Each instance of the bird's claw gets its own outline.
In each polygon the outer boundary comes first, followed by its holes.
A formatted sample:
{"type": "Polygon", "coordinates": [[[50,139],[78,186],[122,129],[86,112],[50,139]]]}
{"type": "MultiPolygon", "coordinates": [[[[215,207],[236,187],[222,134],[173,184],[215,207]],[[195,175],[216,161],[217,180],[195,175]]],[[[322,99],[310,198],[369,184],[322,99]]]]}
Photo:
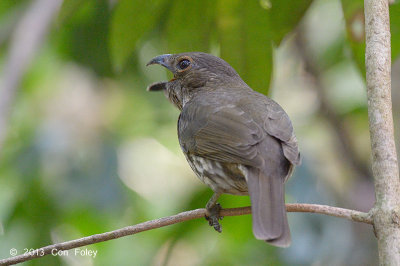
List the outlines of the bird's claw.
{"type": "Polygon", "coordinates": [[[209,225],[213,227],[216,231],[220,233],[222,232],[222,228],[219,222],[219,220],[222,220],[223,218],[224,217],[220,216],[220,210],[222,209],[219,203],[218,203],[213,206],[214,207],[208,208],[207,209],[209,215],[206,215],[206,219],[209,223],[209,225]]]}

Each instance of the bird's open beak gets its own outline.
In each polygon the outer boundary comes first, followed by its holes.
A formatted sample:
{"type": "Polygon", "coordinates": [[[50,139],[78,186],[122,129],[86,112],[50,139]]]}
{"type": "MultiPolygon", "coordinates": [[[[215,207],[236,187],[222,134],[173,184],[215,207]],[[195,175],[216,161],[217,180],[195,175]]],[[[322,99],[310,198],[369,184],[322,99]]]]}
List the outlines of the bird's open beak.
{"type": "MultiPolygon", "coordinates": [[[[146,65],[147,66],[155,64],[158,64],[163,66],[170,70],[172,73],[173,71],[173,67],[171,66],[169,61],[171,54],[162,54],[164,55],[160,55],[150,60],[146,65]]],[[[147,91],[158,91],[165,90],[168,82],[155,82],[147,87],[147,91]]]]}
{"type": "Polygon", "coordinates": [[[160,55],[150,60],[146,65],[147,66],[155,64],[157,64],[161,65],[165,67],[171,71],[173,71],[173,69],[171,65],[169,63],[169,59],[171,55],[172,54],[162,54],[164,55],[160,55]]]}

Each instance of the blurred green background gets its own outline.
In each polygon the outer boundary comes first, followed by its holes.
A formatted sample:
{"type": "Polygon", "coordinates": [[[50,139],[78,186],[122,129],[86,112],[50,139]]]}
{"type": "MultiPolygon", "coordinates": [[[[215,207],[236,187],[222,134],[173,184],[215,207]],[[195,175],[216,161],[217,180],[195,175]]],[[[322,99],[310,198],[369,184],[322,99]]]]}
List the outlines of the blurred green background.
{"type": "MultiPolygon", "coordinates": [[[[287,202],[316,203],[368,211],[374,204],[374,192],[370,169],[370,152],[364,71],[364,25],[362,0],[308,0],[300,1],[278,0],[212,0],[198,1],[176,0],[65,0],[52,21],[20,82],[9,116],[4,143],[0,148],[0,258],[10,257],[10,248],[16,248],[20,254],[29,249],[94,234],[204,206],[212,192],[195,177],[180,151],[176,131],[178,112],[160,93],[145,92],[147,84],[171,78],[170,74],[160,67],[145,68],[145,63],[158,54],[192,51],[208,52],[221,57],[231,64],[251,87],[270,96],[282,105],[292,119],[303,157],[303,162],[286,185],[287,202]]],[[[204,220],[196,220],[86,247],[98,251],[96,256],[48,256],[25,263],[31,265],[377,265],[377,246],[371,226],[336,218],[313,214],[289,213],[293,242],[290,248],[279,250],[253,238],[251,227],[251,216],[227,217],[222,221],[223,233],[218,235],[204,220]]],[[[37,1],[0,0],[0,70],[5,73],[10,52],[14,45],[16,28],[37,1]]],[[[397,59],[400,52],[400,3],[395,3],[390,6],[392,39],[394,120],[398,139],[400,106],[400,63],[397,59]]],[[[224,195],[220,200],[223,207],[249,206],[249,197],[224,195]]]]}

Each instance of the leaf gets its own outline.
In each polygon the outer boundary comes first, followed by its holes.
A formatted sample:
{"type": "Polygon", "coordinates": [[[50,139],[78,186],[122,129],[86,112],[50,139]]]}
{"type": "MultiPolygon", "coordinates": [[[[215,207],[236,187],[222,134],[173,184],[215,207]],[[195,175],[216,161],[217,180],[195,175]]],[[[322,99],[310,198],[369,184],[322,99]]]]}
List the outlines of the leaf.
{"type": "MultiPolygon", "coordinates": [[[[349,43],[353,53],[354,59],[357,65],[364,77],[365,77],[365,29],[364,6],[364,2],[361,0],[342,0],[342,6],[345,18],[346,24],[346,29],[349,43]]],[[[390,19],[391,35],[392,60],[396,59],[400,53],[400,4],[396,3],[389,6],[390,15],[390,19]]]]}
{"type": "Polygon", "coordinates": [[[268,92],[272,71],[272,46],[270,36],[270,25],[267,11],[262,8],[258,1],[250,1],[238,0],[234,1],[220,0],[217,7],[218,11],[217,24],[218,33],[220,44],[221,57],[234,67],[246,83],[255,90],[265,94],[269,93],[268,92]]]}
{"type": "Polygon", "coordinates": [[[168,49],[168,53],[178,53],[192,51],[200,51],[207,52],[210,48],[210,36],[215,24],[215,6],[216,2],[214,0],[196,1],[189,2],[185,0],[177,0],[173,2],[172,10],[169,15],[167,23],[166,34],[168,49]]]}
{"type": "Polygon", "coordinates": [[[138,0],[134,1],[130,0],[120,0],[115,9],[111,20],[110,37],[109,44],[113,63],[115,68],[119,70],[123,67],[126,61],[135,49],[138,41],[142,38],[144,34],[149,32],[155,25],[159,17],[163,0],[145,1],[147,0],[138,0]]]}
{"type": "Polygon", "coordinates": [[[346,25],[347,38],[352,51],[353,57],[355,61],[363,76],[365,77],[365,31],[364,6],[362,0],[342,0],[342,7],[345,19],[346,25]]]}
{"type": "Polygon", "coordinates": [[[62,24],[65,20],[69,19],[76,11],[77,10],[86,2],[88,2],[88,0],[65,0],[63,2],[59,12],[57,20],[58,24],[62,24]]]}
{"type": "Polygon", "coordinates": [[[398,0],[396,3],[389,6],[390,16],[391,37],[392,58],[393,62],[400,54],[400,3],[398,0]]]}
{"type": "Polygon", "coordinates": [[[66,17],[58,31],[54,34],[58,39],[58,45],[59,53],[64,56],[70,57],[81,64],[89,67],[99,75],[104,76],[112,76],[113,74],[110,55],[107,44],[108,38],[108,31],[111,14],[108,1],[106,0],[85,0],[76,6],[73,13],[66,17]]]}
{"type": "Polygon", "coordinates": [[[275,44],[279,45],[283,38],[296,27],[299,22],[308,9],[312,2],[312,0],[297,1],[285,0],[271,0],[271,7],[268,11],[270,15],[271,31],[272,37],[275,44]]]}
{"type": "Polygon", "coordinates": [[[26,6],[26,5],[28,1],[24,0],[20,1],[8,0],[3,0],[1,1],[0,10],[0,15],[1,17],[6,16],[7,13],[13,10],[17,10],[18,9],[22,6],[26,6]]]}

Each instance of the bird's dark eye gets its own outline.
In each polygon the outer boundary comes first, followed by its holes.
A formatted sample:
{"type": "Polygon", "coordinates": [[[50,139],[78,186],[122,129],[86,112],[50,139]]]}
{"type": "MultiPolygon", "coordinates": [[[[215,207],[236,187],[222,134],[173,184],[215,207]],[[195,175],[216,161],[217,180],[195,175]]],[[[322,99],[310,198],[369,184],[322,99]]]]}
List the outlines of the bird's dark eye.
{"type": "Polygon", "coordinates": [[[178,68],[181,70],[183,70],[190,66],[191,63],[190,60],[186,59],[181,59],[183,60],[180,60],[178,64],[178,68]]]}

